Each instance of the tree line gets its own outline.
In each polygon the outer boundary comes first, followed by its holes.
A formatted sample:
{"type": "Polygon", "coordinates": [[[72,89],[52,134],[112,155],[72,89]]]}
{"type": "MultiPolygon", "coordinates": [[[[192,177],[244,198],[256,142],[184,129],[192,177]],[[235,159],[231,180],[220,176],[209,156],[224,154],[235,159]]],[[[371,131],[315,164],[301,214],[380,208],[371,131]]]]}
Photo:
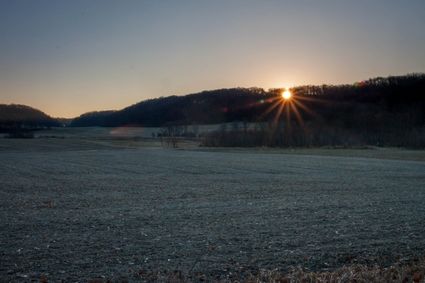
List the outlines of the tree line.
{"type": "MultiPolygon", "coordinates": [[[[369,128],[387,128],[390,121],[394,127],[409,126],[419,126],[424,124],[424,106],[425,74],[413,74],[383,78],[376,78],[350,85],[326,85],[316,86],[310,85],[291,88],[295,99],[305,107],[298,107],[305,121],[317,121],[346,128],[364,127],[369,128]],[[305,108],[312,110],[306,111],[305,108]]],[[[107,111],[86,113],[72,120],[71,126],[109,126],[113,127],[126,125],[160,127],[169,123],[180,124],[203,124],[220,123],[236,121],[261,122],[268,121],[274,118],[277,110],[267,112],[274,99],[280,96],[280,89],[265,90],[260,88],[233,88],[208,91],[182,96],[172,96],[146,100],[118,111],[107,111]]]]}
{"type": "Polygon", "coordinates": [[[41,111],[28,106],[15,104],[0,104],[0,133],[8,132],[27,131],[45,128],[63,126],[58,120],[51,117],[41,111]]]}
{"type": "Polygon", "coordinates": [[[296,106],[284,109],[291,115],[282,115],[275,124],[271,119],[259,129],[247,132],[239,131],[214,132],[204,139],[204,145],[229,146],[321,146],[325,145],[342,146],[365,145],[419,147],[425,147],[425,74],[411,74],[411,75],[382,78],[376,78],[350,85],[327,85],[315,86],[311,85],[296,87],[292,89],[296,106]],[[298,111],[297,117],[294,108],[298,111]]]}
{"type": "MultiPolygon", "coordinates": [[[[226,123],[238,121],[244,123],[259,123],[255,129],[230,129],[209,134],[204,140],[205,145],[234,146],[301,146],[366,144],[421,147],[425,147],[425,74],[411,74],[403,76],[379,77],[352,84],[340,85],[307,85],[291,88],[293,96],[290,102],[283,103],[281,97],[282,89],[242,88],[219,89],[181,96],[162,97],[143,101],[118,111],[107,111],[86,113],[72,120],[68,126],[75,127],[100,126],[107,127],[127,126],[166,127],[189,125],[226,123]]],[[[24,105],[0,105],[0,131],[6,131],[15,128],[29,128],[62,126],[61,121],[52,118],[40,111],[24,105]]]]}

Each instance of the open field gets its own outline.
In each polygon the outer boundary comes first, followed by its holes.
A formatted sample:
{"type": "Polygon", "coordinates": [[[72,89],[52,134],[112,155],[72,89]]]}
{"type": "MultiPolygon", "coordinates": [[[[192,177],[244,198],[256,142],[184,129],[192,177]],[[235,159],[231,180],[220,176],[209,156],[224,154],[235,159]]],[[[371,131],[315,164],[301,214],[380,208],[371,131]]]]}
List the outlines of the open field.
{"type": "Polygon", "coordinates": [[[243,274],[263,268],[287,270],[297,265],[312,271],[330,270],[354,263],[387,266],[396,262],[407,262],[425,255],[425,163],[421,157],[425,152],[387,149],[382,153],[372,150],[336,150],[246,150],[198,149],[174,150],[160,147],[156,141],[117,141],[70,138],[58,139],[49,138],[28,140],[0,139],[0,277],[6,281],[27,281],[40,278],[43,273],[50,280],[83,281],[91,278],[136,279],[150,272],[180,270],[184,273],[202,272],[213,278],[223,278],[232,273],[243,274]]]}

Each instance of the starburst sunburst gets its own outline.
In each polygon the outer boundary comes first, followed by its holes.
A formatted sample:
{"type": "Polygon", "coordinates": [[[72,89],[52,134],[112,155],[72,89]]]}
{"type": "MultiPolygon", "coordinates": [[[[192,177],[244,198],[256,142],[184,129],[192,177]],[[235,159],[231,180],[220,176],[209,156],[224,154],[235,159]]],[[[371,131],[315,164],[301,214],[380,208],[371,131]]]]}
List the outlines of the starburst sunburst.
{"type": "Polygon", "coordinates": [[[282,119],[282,118],[286,120],[288,126],[290,126],[290,121],[294,115],[298,124],[303,127],[304,125],[304,121],[302,113],[304,113],[310,116],[316,116],[315,112],[308,107],[303,102],[311,101],[316,99],[309,97],[305,95],[298,95],[295,90],[289,88],[279,90],[280,95],[275,96],[267,101],[271,104],[261,116],[264,117],[274,112],[273,119],[272,117],[273,124],[277,126],[282,119]]]}

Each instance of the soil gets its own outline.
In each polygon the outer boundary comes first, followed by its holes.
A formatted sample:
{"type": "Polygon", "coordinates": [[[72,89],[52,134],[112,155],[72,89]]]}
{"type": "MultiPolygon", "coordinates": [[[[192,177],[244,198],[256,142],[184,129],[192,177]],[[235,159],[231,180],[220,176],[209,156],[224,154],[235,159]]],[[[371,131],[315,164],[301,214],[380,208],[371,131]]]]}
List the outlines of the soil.
{"type": "Polygon", "coordinates": [[[235,152],[192,150],[176,150],[157,147],[129,148],[96,144],[64,139],[59,141],[44,139],[42,149],[30,146],[35,141],[15,142],[9,139],[1,142],[0,151],[0,278],[5,281],[28,281],[46,278],[50,281],[84,281],[95,278],[125,279],[133,281],[150,272],[179,270],[186,274],[203,273],[218,279],[231,273],[241,273],[264,269],[286,270],[297,265],[312,271],[330,270],[349,264],[388,265],[398,261],[407,261],[425,255],[425,161],[417,161],[355,157],[243,151],[235,152]]]}

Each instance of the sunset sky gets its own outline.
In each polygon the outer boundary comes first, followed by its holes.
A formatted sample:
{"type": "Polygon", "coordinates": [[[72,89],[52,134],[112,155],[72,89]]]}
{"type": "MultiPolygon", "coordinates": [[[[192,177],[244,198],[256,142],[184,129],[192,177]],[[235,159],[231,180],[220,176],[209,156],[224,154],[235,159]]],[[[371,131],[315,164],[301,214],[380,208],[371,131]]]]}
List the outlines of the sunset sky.
{"type": "Polygon", "coordinates": [[[415,72],[425,72],[425,0],[396,0],[271,1],[229,0],[160,1],[52,0],[0,0],[0,103],[16,103],[30,105],[56,117],[73,117],[92,110],[119,109],[148,98],[191,93],[209,89],[256,86],[266,88],[291,86],[305,84],[329,84],[350,83],[377,76],[397,75],[415,72]]]}

